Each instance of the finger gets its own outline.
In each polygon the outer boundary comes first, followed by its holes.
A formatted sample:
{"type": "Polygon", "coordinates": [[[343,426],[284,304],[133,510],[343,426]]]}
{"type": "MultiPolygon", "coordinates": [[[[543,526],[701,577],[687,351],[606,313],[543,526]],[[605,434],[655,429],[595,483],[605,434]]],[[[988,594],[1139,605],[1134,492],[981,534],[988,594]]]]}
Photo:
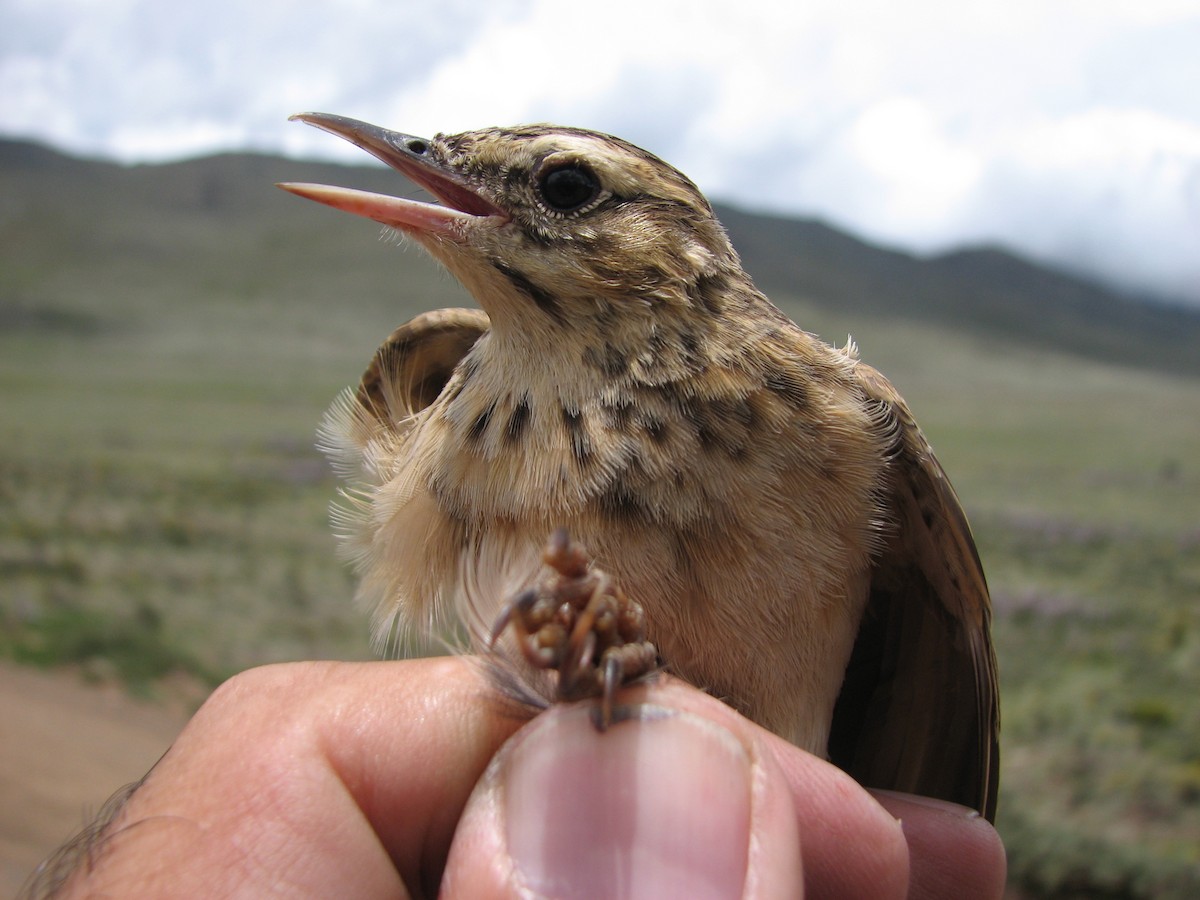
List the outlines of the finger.
{"type": "Polygon", "coordinates": [[[276,895],[280,893],[366,897],[434,894],[459,812],[495,750],[520,723],[499,714],[479,669],[461,658],[366,664],[305,663],[260,668],[239,675],[216,691],[111,825],[98,856],[72,880],[90,890],[126,896],[276,895]]]}
{"type": "Polygon", "coordinates": [[[874,790],[874,795],[881,805],[901,821],[910,852],[911,868],[910,896],[914,898],[1002,897],[1007,876],[1005,851],[996,830],[973,809],[924,797],[874,790]]]}
{"type": "Polygon", "coordinates": [[[771,747],[786,778],[798,822],[798,829],[804,853],[806,890],[815,897],[863,898],[906,897],[908,893],[910,857],[901,824],[846,773],[831,764],[768,733],[763,740],[771,747]]]}
{"type": "Polygon", "coordinates": [[[545,895],[642,896],[755,897],[800,896],[806,887],[816,895],[903,897],[907,886],[907,849],[898,823],[856,784],[829,764],[791,747],[712,698],[676,681],[665,679],[658,684],[624,694],[623,719],[602,735],[593,728],[586,705],[554,708],[518,734],[498,754],[467,807],[447,865],[444,887],[446,897],[503,897],[526,892],[545,895]],[[823,822],[808,819],[814,810],[827,817],[823,822]]]}

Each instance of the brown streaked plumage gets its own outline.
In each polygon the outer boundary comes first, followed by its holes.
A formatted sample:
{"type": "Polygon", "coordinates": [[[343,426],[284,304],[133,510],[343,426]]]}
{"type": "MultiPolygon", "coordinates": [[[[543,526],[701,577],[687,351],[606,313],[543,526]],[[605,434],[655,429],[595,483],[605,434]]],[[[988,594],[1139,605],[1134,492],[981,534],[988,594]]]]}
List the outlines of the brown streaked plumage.
{"type": "Polygon", "coordinates": [[[295,117],[355,142],[433,193],[441,206],[319,185],[282,185],[290,191],[398,228],[419,242],[463,283],[484,309],[429,312],[397,330],[377,354],[359,388],[333,408],[325,430],[328,448],[342,468],[360,473],[346,540],[362,574],[361,593],[379,609],[381,628],[463,621],[481,641],[507,598],[535,581],[547,535],[564,526],[645,610],[647,632],[670,669],[798,745],[827,756],[869,786],[929,794],[995,814],[998,704],[987,585],[956,495],[902,399],[879,372],[795,326],[752,285],[705,198],[685,176],[647,152],[607,134],[549,126],[495,128],[425,140],[315,112],[295,117]]]}

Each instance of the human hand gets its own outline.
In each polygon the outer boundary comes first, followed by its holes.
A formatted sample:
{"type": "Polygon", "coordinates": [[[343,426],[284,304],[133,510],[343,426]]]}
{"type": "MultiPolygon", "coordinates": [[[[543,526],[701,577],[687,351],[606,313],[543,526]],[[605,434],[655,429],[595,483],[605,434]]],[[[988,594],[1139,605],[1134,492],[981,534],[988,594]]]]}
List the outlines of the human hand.
{"type": "Polygon", "coordinates": [[[1004,875],[1003,847],[991,826],[965,809],[918,798],[880,794],[878,801],[833,766],[791,746],[693,688],[668,677],[621,694],[629,717],[601,735],[591,725],[587,704],[556,706],[527,725],[505,714],[479,665],[461,657],[388,663],[300,663],[249,670],[217,690],[118,815],[86,866],[78,867],[63,894],[106,893],[123,896],[301,896],[412,897],[615,896],[764,897],[811,896],[1000,896],[1004,875]]]}

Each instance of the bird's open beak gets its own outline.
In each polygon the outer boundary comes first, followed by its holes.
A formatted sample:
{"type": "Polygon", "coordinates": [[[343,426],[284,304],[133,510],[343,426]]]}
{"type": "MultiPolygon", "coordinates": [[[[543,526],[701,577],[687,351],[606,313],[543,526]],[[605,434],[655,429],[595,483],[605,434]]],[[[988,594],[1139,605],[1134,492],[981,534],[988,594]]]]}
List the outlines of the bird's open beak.
{"type": "Polygon", "coordinates": [[[279,183],[278,187],[303,197],[404,230],[425,234],[434,233],[455,234],[466,221],[481,217],[494,217],[506,221],[510,216],[468,187],[460,176],[443,168],[429,157],[429,141],[389,130],[353,119],[325,113],[302,113],[290,117],[344,138],[367,151],[437,197],[445,205],[437,205],[347,188],[307,183],[279,183]]]}

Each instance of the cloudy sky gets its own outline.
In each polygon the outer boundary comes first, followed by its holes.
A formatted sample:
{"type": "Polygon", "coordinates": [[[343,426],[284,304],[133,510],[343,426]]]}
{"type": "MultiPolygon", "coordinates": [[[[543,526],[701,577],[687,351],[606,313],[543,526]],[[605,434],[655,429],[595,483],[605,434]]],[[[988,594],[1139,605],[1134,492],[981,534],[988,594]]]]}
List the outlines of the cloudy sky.
{"type": "Polygon", "coordinates": [[[816,215],[877,241],[922,253],[985,240],[1122,283],[1135,290],[1200,303],[1200,0],[802,0],[793,4],[773,0],[470,0],[346,0],[320,3],[313,0],[0,0],[0,135],[40,139],[66,150],[128,161],[159,161],[236,147],[362,162],[349,146],[285,119],[293,111],[339,112],[419,135],[525,121],[555,121],[613,132],[649,148],[687,172],[713,197],[751,208],[816,215]]]}

